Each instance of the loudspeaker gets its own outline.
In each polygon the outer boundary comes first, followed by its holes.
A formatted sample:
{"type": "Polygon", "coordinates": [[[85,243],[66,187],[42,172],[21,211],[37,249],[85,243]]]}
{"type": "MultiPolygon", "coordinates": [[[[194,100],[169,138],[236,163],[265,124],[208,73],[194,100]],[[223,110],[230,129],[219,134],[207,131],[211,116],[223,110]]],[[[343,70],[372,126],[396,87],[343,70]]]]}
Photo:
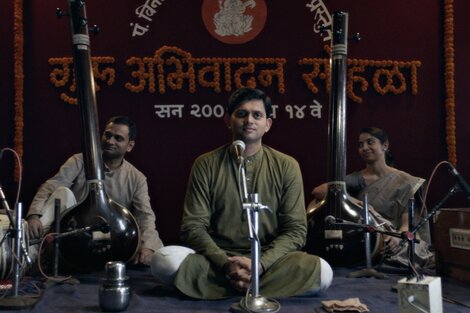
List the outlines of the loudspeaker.
{"type": "Polygon", "coordinates": [[[439,210],[435,216],[434,233],[433,239],[436,249],[437,275],[444,277],[450,277],[465,283],[470,283],[470,264],[468,260],[470,259],[470,208],[445,208],[439,210]]]}

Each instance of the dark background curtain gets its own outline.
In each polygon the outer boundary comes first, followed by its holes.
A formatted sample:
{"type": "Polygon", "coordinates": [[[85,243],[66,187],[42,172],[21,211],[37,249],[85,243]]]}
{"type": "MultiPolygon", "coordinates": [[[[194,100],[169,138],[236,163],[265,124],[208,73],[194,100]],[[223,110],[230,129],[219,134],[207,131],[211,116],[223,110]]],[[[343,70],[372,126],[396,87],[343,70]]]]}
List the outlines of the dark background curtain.
{"type": "MultiPolygon", "coordinates": [[[[311,189],[327,179],[328,95],[325,80],[316,77],[313,81],[319,90],[314,94],[301,76],[312,72],[312,66],[300,64],[302,59],[329,58],[325,48],[329,41],[314,31],[318,11],[312,11],[309,6],[317,2],[308,0],[288,1],[278,0],[256,1],[258,10],[265,2],[266,20],[258,35],[245,43],[230,44],[220,41],[211,34],[204,24],[204,16],[217,1],[154,0],[156,12],[147,20],[137,16],[136,11],[145,1],[118,1],[103,0],[86,2],[89,22],[100,26],[100,34],[90,36],[92,57],[113,57],[115,62],[99,65],[115,69],[115,81],[108,85],[108,76],[98,80],[97,101],[101,128],[111,115],[128,115],[138,123],[137,147],[126,158],[147,175],[152,204],[157,216],[157,227],[165,243],[178,243],[179,225],[188,175],[194,158],[231,140],[230,134],[220,116],[229,96],[237,87],[236,71],[255,59],[254,75],[248,71],[240,76],[240,84],[254,83],[270,95],[277,108],[272,130],[265,137],[265,143],[297,158],[302,169],[307,203],[311,189]],[[174,89],[165,81],[165,93],[159,90],[157,65],[155,64],[156,89],[152,92],[148,83],[141,92],[131,92],[125,83],[138,84],[132,73],[138,66],[126,64],[132,58],[152,58],[157,50],[166,51],[166,46],[178,48],[192,56],[196,78],[194,86],[184,77],[181,88],[174,89]],[[231,74],[225,77],[224,64],[220,65],[220,91],[203,85],[198,77],[203,67],[219,61],[214,58],[231,58],[231,74]],[[275,75],[270,85],[263,86],[258,75],[262,69],[276,69],[273,59],[281,59],[283,82],[275,75]],[[181,116],[159,117],[155,105],[183,104],[181,116]],[[132,36],[136,22],[148,30],[141,36],[132,36]],[[310,105],[321,104],[321,117],[311,114],[310,105]]],[[[368,85],[363,92],[360,81],[353,84],[354,94],[362,99],[361,103],[347,99],[347,171],[359,170],[364,166],[357,153],[357,138],[359,130],[367,126],[381,127],[389,133],[391,152],[395,156],[397,168],[427,179],[438,161],[447,160],[444,64],[444,1],[377,1],[373,0],[335,1],[323,0],[324,5],[330,13],[340,10],[349,12],[349,34],[359,32],[364,40],[358,42],[350,41],[348,54],[350,59],[375,61],[420,62],[417,72],[417,93],[413,94],[411,68],[401,68],[407,90],[397,94],[390,92],[382,95],[374,88],[373,77],[378,67],[369,66],[355,74],[364,78],[368,85]]],[[[55,18],[56,6],[66,10],[66,1],[48,1],[32,0],[23,2],[24,34],[24,130],[23,178],[21,200],[26,210],[40,184],[53,175],[70,155],[81,151],[81,137],[78,107],[61,99],[61,93],[74,98],[76,93],[70,90],[72,78],[63,86],[54,86],[49,77],[58,66],[51,63],[51,58],[72,57],[69,18],[55,18]]],[[[465,15],[470,9],[469,1],[457,0],[454,4],[454,23],[457,166],[461,174],[470,176],[469,117],[467,72],[470,68],[469,20],[465,15]]],[[[15,131],[13,40],[13,1],[1,1],[0,10],[0,148],[13,146],[15,131]]],[[[0,178],[10,202],[14,201],[17,185],[14,180],[14,159],[6,152],[0,164],[0,178]]],[[[431,186],[430,207],[437,203],[455,182],[445,170],[439,170],[431,186]]],[[[468,206],[468,200],[459,193],[446,206],[468,206]]],[[[164,75],[175,72],[175,66],[166,65],[164,75]]],[[[401,82],[395,75],[393,85],[400,88],[401,82]]],[[[214,79],[210,72],[204,77],[208,82],[214,79]]],[[[188,63],[183,62],[183,72],[188,72],[188,63]]],[[[379,82],[383,86],[387,83],[383,75],[379,82]]]]}

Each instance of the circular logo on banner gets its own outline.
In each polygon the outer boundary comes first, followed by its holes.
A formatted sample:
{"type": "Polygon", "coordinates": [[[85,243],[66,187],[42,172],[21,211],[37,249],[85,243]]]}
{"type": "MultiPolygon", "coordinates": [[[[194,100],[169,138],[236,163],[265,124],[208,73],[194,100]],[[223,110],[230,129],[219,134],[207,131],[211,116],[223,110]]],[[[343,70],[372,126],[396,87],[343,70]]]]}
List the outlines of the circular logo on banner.
{"type": "Polygon", "coordinates": [[[222,42],[230,44],[240,44],[245,43],[255,38],[261,31],[264,27],[267,15],[267,10],[265,0],[204,0],[202,6],[202,17],[206,28],[214,38],[222,42]]]}

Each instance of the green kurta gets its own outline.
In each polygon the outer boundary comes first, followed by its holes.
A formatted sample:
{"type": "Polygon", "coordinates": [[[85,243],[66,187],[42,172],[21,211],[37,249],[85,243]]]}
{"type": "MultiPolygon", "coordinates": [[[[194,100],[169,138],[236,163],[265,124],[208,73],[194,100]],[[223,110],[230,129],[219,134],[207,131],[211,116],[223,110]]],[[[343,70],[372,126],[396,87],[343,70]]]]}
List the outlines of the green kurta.
{"type": "MultiPolygon", "coordinates": [[[[181,230],[183,242],[198,253],[187,257],[178,271],[175,283],[176,287],[184,293],[194,298],[213,299],[239,295],[229,284],[222,269],[229,255],[244,255],[249,256],[251,247],[246,214],[242,209],[238,180],[238,166],[227,145],[198,157],[193,166],[186,195],[183,219],[181,230]]],[[[248,193],[258,193],[260,202],[270,208],[272,212],[264,210],[260,212],[258,234],[262,249],[260,260],[265,271],[260,280],[260,292],[267,296],[287,296],[303,293],[320,284],[320,266],[318,257],[299,252],[305,243],[307,229],[302,179],[298,163],[291,157],[264,145],[261,150],[246,160],[246,172],[248,193]]]]}

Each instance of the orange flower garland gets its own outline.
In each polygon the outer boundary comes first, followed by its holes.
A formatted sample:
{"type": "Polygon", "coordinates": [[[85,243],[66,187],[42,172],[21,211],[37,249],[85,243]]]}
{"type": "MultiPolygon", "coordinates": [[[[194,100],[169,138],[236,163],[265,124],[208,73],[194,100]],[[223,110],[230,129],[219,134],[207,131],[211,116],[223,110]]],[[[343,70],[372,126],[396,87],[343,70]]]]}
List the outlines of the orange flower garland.
{"type": "MultiPolygon", "coordinates": [[[[348,66],[347,77],[347,96],[353,101],[357,103],[361,103],[363,99],[354,93],[354,84],[360,84],[360,89],[363,93],[367,91],[369,83],[363,76],[354,75],[357,73],[364,73],[367,67],[376,69],[372,78],[372,85],[375,91],[382,95],[389,93],[396,95],[404,93],[407,89],[405,76],[399,69],[409,69],[411,73],[411,94],[416,95],[418,92],[417,68],[421,66],[421,61],[400,61],[386,60],[378,61],[366,59],[347,59],[348,66]]],[[[306,58],[299,60],[298,65],[312,65],[312,72],[302,74],[302,78],[305,82],[312,93],[318,93],[319,91],[313,80],[317,78],[325,81],[327,94],[330,92],[330,74],[329,59],[323,58],[306,58]]]]}
{"type": "MultiPolygon", "coordinates": [[[[75,79],[70,68],[73,64],[73,57],[63,57],[61,58],[49,58],[48,62],[52,65],[61,65],[60,69],[55,67],[49,76],[51,82],[56,87],[64,87],[69,81],[72,75],[72,85],[68,88],[71,92],[75,92],[77,88],[75,79]]],[[[95,90],[100,92],[101,88],[96,82],[98,79],[105,82],[109,86],[115,83],[116,78],[115,69],[111,68],[105,68],[100,71],[99,65],[101,64],[108,63],[113,64],[116,58],[109,56],[103,57],[91,57],[92,67],[92,71],[95,82],[95,90]]],[[[78,105],[78,99],[68,95],[65,93],[60,93],[60,99],[66,103],[74,105],[78,105]]]]}
{"type": "MultiPolygon", "coordinates": [[[[15,127],[14,148],[19,157],[19,162],[22,162],[23,150],[23,138],[24,116],[23,104],[24,100],[23,95],[24,87],[23,56],[24,42],[23,15],[23,0],[15,0],[14,5],[14,77],[15,95],[14,99],[15,105],[15,115],[14,119],[15,123],[15,127]]],[[[15,163],[14,176],[15,182],[20,182],[20,164],[15,163]]]]}
{"type": "Polygon", "coordinates": [[[235,58],[209,57],[195,58],[188,52],[174,46],[163,46],[155,52],[154,58],[147,58],[131,57],[126,62],[127,65],[134,65],[137,69],[131,73],[132,77],[137,78],[138,83],[134,85],[129,82],[125,84],[125,88],[135,93],[143,92],[147,83],[149,92],[154,93],[157,89],[156,85],[158,82],[158,93],[165,94],[167,86],[174,90],[182,89],[184,81],[187,78],[190,93],[196,93],[196,81],[201,86],[207,88],[213,88],[216,93],[220,93],[222,89],[220,78],[223,77],[225,81],[225,91],[229,92],[232,88],[232,83],[234,83],[236,88],[243,87],[242,75],[255,73],[256,64],[267,65],[275,64],[277,69],[262,69],[257,77],[252,77],[246,82],[246,86],[255,87],[257,83],[265,87],[270,86],[273,82],[273,76],[278,76],[278,91],[285,94],[285,85],[283,73],[283,66],[287,61],[283,58],[235,58]],[[170,74],[165,78],[165,72],[164,65],[176,67],[176,71],[170,74]],[[231,64],[246,64],[246,66],[241,66],[233,74],[231,64]],[[181,60],[174,56],[169,56],[167,60],[162,57],[165,54],[173,54],[181,57],[181,60]],[[205,78],[210,72],[213,76],[213,81],[209,81],[205,78]],[[183,72],[183,64],[188,66],[187,72],[183,72]],[[195,65],[204,65],[199,69],[195,69],[195,65]],[[154,74],[158,72],[156,79],[154,74]]]}
{"type": "Polygon", "coordinates": [[[446,113],[446,136],[448,155],[448,160],[455,165],[457,164],[456,133],[455,106],[455,90],[454,71],[455,67],[454,58],[454,29],[453,4],[453,0],[444,0],[444,42],[445,64],[445,71],[444,75],[445,79],[445,85],[446,97],[445,101],[446,113]]]}
{"type": "MultiPolygon", "coordinates": [[[[377,68],[372,78],[372,85],[376,92],[382,95],[389,93],[396,95],[402,94],[407,90],[405,77],[399,69],[409,69],[411,73],[411,94],[416,95],[418,92],[417,68],[421,66],[421,62],[416,60],[414,61],[403,61],[383,60],[379,61],[367,59],[352,59],[347,59],[348,70],[347,71],[347,96],[353,101],[357,103],[362,103],[362,98],[358,96],[354,93],[354,84],[359,83],[361,92],[366,92],[370,83],[362,76],[355,75],[355,73],[365,73],[366,67],[377,68]],[[397,88],[395,84],[399,85],[397,88]]],[[[317,93],[320,91],[313,81],[316,77],[325,81],[327,93],[330,93],[330,60],[326,58],[304,58],[299,60],[298,64],[303,65],[312,65],[312,72],[302,74],[302,78],[305,82],[312,93],[317,93]]],[[[325,44],[324,49],[326,53],[331,54],[331,47],[325,44]]]]}

